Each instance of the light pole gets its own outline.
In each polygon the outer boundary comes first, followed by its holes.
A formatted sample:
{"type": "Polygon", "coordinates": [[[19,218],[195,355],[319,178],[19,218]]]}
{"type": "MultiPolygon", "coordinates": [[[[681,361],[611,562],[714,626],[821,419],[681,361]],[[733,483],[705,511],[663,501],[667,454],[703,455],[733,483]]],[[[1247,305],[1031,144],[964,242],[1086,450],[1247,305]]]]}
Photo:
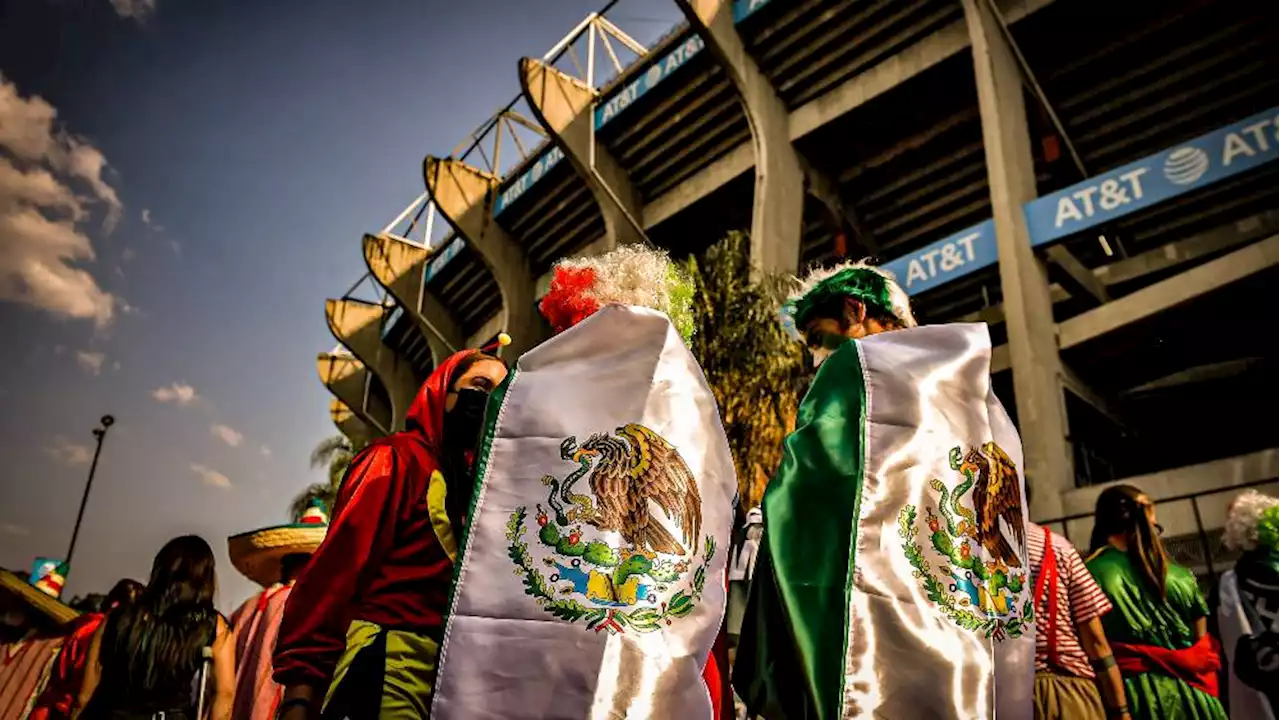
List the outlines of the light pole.
{"type": "Polygon", "coordinates": [[[64,562],[66,567],[66,573],[63,579],[65,587],[66,578],[70,572],[72,558],[75,548],[78,535],[92,485],[99,457],[107,431],[115,423],[112,415],[104,415],[100,420],[101,427],[97,427],[92,430],[97,442],[95,451],[70,543],[64,562]]]}

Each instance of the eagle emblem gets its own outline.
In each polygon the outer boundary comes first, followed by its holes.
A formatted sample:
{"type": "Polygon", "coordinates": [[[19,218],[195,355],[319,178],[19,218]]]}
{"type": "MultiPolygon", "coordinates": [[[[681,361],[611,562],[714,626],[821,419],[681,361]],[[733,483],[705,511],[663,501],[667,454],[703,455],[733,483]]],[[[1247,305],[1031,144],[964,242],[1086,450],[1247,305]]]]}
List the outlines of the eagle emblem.
{"type": "Polygon", "coordinates": [[[1023,510],[1022,479],[1014,462],[998,444],[989,441],[978,448],[951,448],[948,465],[959,477],[953,487],[936,478],[929,482],[933,502],[904,506],[899,515],[899,534],[903,541],[903,552],[923,586],[927,598],[956,625],[997,640],[1020,637],[1033,626],[1033,605],[1027,594],[1027,547],[1023,510]],[[927,532],[928,545],[917,542],[921,532],[927,532]],[[923,524],[918,523],[921,508],[924,513],[923,524]]]}
{"type": "Polygon", "coordinates": [[[524,592],[557,618],[571,622],[584,621],[588,629],[615,633],[655,631],[692,612],[705,586],[707,568],[717,549],[711,536],[702,537],[702,503],[696,478],[675,447],[652,429],[633,422],[608,433],[593,433],[580,443],[575,436],[562,440],[559,457],[573,469],[562,476],[547,473],[541,479],[546,501],[534,504],[533,523],[529,521],[529,505],[516,508],[507,525],[508,552],[524,585],[524,592]],[[536,543],[526,539],[526,529],[535,529],[536,543]]]}

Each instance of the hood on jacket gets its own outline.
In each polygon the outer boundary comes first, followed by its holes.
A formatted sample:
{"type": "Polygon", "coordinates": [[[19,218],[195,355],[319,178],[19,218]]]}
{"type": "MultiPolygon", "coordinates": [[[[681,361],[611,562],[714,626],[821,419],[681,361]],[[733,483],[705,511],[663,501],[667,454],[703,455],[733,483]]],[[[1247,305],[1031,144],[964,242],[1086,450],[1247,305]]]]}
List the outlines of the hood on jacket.
{"type": "Polygon", "coordinates": [[[443,449],[445,404],[449,390],[459,366],[470,357],[482,354],[479,350],[470,349],[454,353],[440,363],[420,388],[406,415],[406,432],[415,434],[421,437],[432,452],[437,454],[443,449]]]}

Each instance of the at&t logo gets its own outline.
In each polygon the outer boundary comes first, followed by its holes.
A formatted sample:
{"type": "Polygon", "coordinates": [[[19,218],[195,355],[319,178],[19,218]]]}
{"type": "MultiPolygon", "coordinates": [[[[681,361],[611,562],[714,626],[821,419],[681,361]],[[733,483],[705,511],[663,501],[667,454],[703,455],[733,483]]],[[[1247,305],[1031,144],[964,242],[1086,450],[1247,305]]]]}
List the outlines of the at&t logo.
{"type": "Polygon", "coordinates": [[[1210,160],[1208,154],[1199,148],[1192,146],[1186,146],[1172,151],[1166,158],[1163,164],[1163,171],[1167,179],[1171,182],[1178,185],[1189,185],[1199,180],[1210,169],[1210,160]]]}

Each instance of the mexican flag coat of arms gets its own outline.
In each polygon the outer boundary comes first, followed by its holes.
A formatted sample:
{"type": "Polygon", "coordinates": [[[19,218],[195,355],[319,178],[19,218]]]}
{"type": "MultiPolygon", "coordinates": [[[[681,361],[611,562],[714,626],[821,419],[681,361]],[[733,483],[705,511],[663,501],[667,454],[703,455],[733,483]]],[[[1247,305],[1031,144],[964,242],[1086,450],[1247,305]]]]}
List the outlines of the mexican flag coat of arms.
{"type": "Polygon", "coordinates": [[[715,400],[696,362],[665,314],[642,308],[614,304],[522,356],[502,386],[491,397],[477,465],[477,485],[442,649],[432,715],[437,720],[484,718],[710,718],[713,709],[701,672],[721,626],[726,596],[724,577],[737,483],[715,400]]]}
{"type": "Polygon", "coordinates": [[[783,460],[763,499],[765,529],[734,671],[735,687],[754,713],[793,720],[849,718],[921,718],[1026,720],[1032,716],[1035,628],[1027,548],[1021,439],[990,385],[990,338],[985,324],[954,324],[897,330],[842,344],[821,365],[799,409],[796,430],[786,439],[783,460]]]}

